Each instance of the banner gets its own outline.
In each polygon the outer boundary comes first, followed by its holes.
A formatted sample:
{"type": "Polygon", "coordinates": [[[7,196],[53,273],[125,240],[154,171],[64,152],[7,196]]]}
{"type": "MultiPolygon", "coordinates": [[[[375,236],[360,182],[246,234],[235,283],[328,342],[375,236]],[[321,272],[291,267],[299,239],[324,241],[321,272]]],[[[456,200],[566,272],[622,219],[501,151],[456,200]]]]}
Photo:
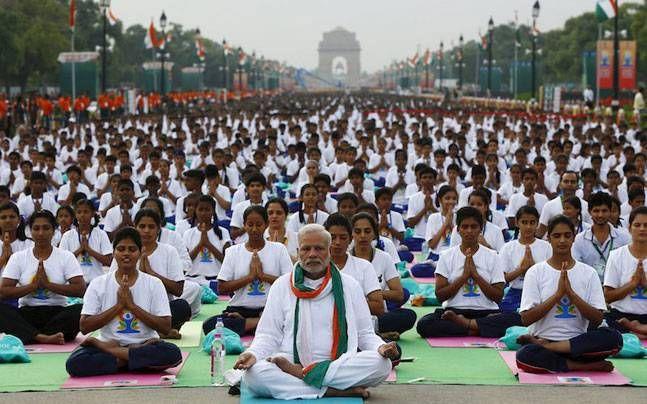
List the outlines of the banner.
{"type": "Polygon", "coordinates": [[[619,66],[619,85],[620,89],[626,89],[633,90],[636,86],[636,41],[620,41],[619,46],[620,63],[619,66]]]}
{"type": "Polygon", "coordinates": [[[613,41],[597,41],[597,82],[600,89],[612,89],[613,85],[613,41]]]}

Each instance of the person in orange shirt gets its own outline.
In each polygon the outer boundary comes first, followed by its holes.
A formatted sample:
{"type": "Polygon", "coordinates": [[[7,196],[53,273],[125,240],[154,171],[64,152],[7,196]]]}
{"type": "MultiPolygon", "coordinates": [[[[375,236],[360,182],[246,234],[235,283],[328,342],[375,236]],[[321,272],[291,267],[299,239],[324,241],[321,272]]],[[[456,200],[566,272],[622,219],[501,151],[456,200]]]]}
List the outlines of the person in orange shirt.
{"type": "Polygon", "coordinates": [[[112,111],[120,116],[123,115],[124,100],[123,96],[119,93],[118,93],[113,96],[111,103],[112,111]]]}
{"type": "Polygon", "coordinates": [[[62,96],[60,96],[57,102],[58,108],[60,112],[63,117],[63,122],[65,125],[68,121],[70,117],[71,111],[71,101],[70,97],[62,96]]]}
{"type": "Polygon", "coordinates": [[[53,113],[54,106],[48,98],[47,96],[43,97],[39,97],[37,100],[37,105],[42,115],[42,125],[48,129],[50,128],[50,123],[53,113]]]}
{"type": "Polygon", "coordinates": [[[99,96],[98,101],[100,112],[101,119],[108,119],[110,116],[111,102],[110,95],[105,93],[103,93],[99,96]]]}

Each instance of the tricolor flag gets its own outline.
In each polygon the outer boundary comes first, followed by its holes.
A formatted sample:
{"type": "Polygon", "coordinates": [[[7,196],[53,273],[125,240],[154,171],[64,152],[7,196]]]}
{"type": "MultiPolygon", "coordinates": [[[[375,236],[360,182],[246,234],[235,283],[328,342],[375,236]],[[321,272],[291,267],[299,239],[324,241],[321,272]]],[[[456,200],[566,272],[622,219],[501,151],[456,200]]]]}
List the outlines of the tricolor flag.
{"type": "Polygon", "coordinates": [[[196,54],[201,61],[205,60],[205,55],[206,55],[204,46],[202,41],[202,37],[198,34],[195,39],[196,53],[196,54]]]}
{"type": "Polygon", "coordinates": [[[419,58],[418,52],[417,51],[415,55],[410,58],[407,59],[407,61],[410,67],[414,67],[418,64],[419,58]]]}
{"type": "Polygon", "coordinates": [[[151,20],[145,39],[145,44],[147,49],[155,48],[159,48],[160,40],[158,40],[157,35],[153,22],[151,20]]]}
{"type": "Polygon", "coordinates": [[[430,50],[428,49],[427,49],[424,54],[423,59],[423,65],[428,65],[431,63],[432,55],[430,50]]]}
{"type": "Polygon", "coordinates": [[[107,10],[107,18],[110,25],[115,25],[118,21],[119,23],[119,18],[115,15],[111,7],[107,10]]]}
{"type": "Polygon", "coordinates": [[[606,21],[607,19],[614,18],[617,14],[617,0],[597,0],[595,13],[598,20],[600,22],[606,21]]]}
{"type": "Polygon", "coordinates": [[[70,0],[69,17],[69,25],[72,30],[76,29],[75,28],[76,6],[75,0],[70,0]]]}

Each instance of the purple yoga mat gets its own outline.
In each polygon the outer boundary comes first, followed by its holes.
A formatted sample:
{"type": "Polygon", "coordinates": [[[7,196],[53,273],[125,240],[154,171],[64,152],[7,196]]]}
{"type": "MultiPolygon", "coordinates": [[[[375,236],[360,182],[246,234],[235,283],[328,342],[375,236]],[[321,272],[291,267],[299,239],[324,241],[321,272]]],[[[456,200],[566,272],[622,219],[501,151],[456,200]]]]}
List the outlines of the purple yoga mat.
{"type": "Polygon", "coordinates": [[[612,372],[603,372],[577,371],[562,373],[535,374],[522,371],[517,367],[515,351],[499,351],[500,355],[513,374],[517,376],[521,384],[569,384],[614,385],[629,385],[631,381],[616,369],[612,372]]]}
{"type": "Polygon", "coordinates": [[[46,344],[33,344],[25,345],[25,349],[29,354],[50,353],[70,353],[80,345],[80,343],[84,341],[87,336],[82,335],[84,334],[79,333],[75,340],[66,343],[62,345],[46,344]]]}
{"type": "Polygon", "coordinates": [[[426,338],[427,341],[431,347],[446,348],[495,348],[497,340],[496,338],[472,337],[443,337],[441,338],[426,338]]]}
{"type": "Polygon", "coordinates": [[[64,389],[105,388],[135,386],[161,386],[174,384],[177,376],[186,362],[189,352],[182,352],[182,363],[176,367],[157,373],[134,373],[130,372],[99,376],[83,377],[69,377],[61,387],[64,389]]]}

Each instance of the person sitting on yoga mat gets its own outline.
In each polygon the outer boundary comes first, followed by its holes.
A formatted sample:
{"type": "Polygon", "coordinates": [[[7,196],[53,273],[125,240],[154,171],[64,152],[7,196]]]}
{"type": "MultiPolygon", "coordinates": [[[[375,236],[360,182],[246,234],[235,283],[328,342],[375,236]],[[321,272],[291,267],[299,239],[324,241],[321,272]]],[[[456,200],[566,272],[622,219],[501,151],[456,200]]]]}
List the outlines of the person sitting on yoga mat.
{"type": "Polygon", "coordinates": [[[0,303],[0,332],[16,336],[25,344],[41,343],[46,344],[62,344],[75,339],[79,331],[79,320],[81,305],[67,305],[67,297],[82,297],[86,288],[81,268],[73,253],[52,246],[52,240],[57,221],[51,212],[43,210],[35,213],[30,217],[29,224],[34,243],[33,247],[13,253],[2,273],[0,288],[0,299],[19,299],[19,308],[0,303]]]}
{"type": "Polygon", "coordinates": [[[404,236],[406,230],[403,217],[399,212],[392,210],[393,192],[390,188],[384,187],[376,190],[375,195],[376,205],[379,211],[379,233],[380,235],[389,239],[394,243],[396,247],[400,245],[400,242],[404,240],[404,236]]]}
{"type": "Polygon", "coordinates": [[[296,232],[306,224],[312,223],[323,224],[328,216],[326,212],[317,209],[318,193],[317,187],[314,184],[306,183],[301,188],[299,200],[299,209],[288,220],[286,227],[289,230],[296,232]]]}
{"type": "Polygon", "coordinates": [[[434,204],[434,187],[437,175],[436,171],[432,168],[428,166],[420,170],[420,178],[421,190],[412,195],[409,200],[407,214],[407,218],[408,226],[414,228],[414,237],[424,239],[427,222],[430,215],[436,211],[434,204]]]}
{"type": "Polygon", "coordinates": [[[519,369],[532,373],[580,371],[598,371],[611,372],[614,367],[612,363],[603,359],[617,353],[623,345],[622,336],[618,331],[608,327],[599,327],[603,320],[603,312],[606,308],[602,287],[595,269],[572,258],[571,251],[576,231],[573,222],[565,215],[557,215],[549,221],[547,229],[548,239],[552,248],[552,255],[547,261],[536,264],[525,274],[520,310],[523,324],[528,327],[529,334],[518,337],[518,342],[523,346],[517,351],[516,358],[519,369]]]}
{"type": "MultiPolygon", "coordinates": [[[[399,257],[400,252],[409,252],[407,251],[398,250],[398,249],[390,238],[381,235],[372,242],[373,246],[382,251],[386,252],[392,259],[395,265],[403,260],[399,257]]],[[[374,204],[364,203],[357,206],[356,213],[364,212],[370,214],[377,222],[379,218],[378,208],[374,204]]],[[[350,247],[353,248],[353,243],[351,243],[350,247]]],[[[347,217],[349,220],[353,217],[347,217]]]]}
{"type": "Polygon", "coordinates": [[[278,277],[291,271],[293,265],[286,247],[281,243],[267,241],[264,237],[264,233],[268,225],[268,218],[267,211],[263,206],[251,205],[243,213],[243,230],[247,236],[247,241],[243,244],[237,244],[230,247],[225,251],[225,256],[218,277],[218,289],[221,294],[234,294],[222,314],[211,317],[202,324],[205,335],[215,328],[218,318],[222,318],[224,326],[232,330],[241,336],[248,334],[253,334],[266,302],[268,292],[271,286],[278,277]]]}
{"type": "MultiPolygon", "coordinates": [[[[142,249],[139,270],[162,281],[167,293],[172,317],[172,325],[170,333],[161,335],[165,338],[172,338],[177,339],[181,338],[179,331],[183,324],[190,320],[192,314],[190,305],[186,300],[181,298],[183,294],[185,281],[182,262],[176,249],[172,246],[158,241],[161,229],[161,218],[155,209],[141,209],[135,216],[135,227],[139,233],[142,241],[142,249]]],[[[117,262],[113,261],[112,268],[113,270],[117,262]]]]}
{"type": "MultiPolygon", "coordinates": [[[[468,201],[470,207],[473,207],[480,211],[482,216],[482,227],[481,232],[478,236],[478,243],[497,252],[502,248],[505,243],[501,228],[491,222],[492,217],[492,213],[489,207],[490,203],[490,196],[485,188],[480,188],[473,191],[470,195],[468,201]]],[[[452,232],[450,245],[454,247],[461,244],[461,236],[457,225],[452,232]]]]}
{"type": "Polygon", "coordinates": [[[268,215],[268,226],[264,233],[265,239],[269,241],[278,242],[284,245],[287,249],[291,259],[295,263],[298,259],[298,240],[296,232],[286,229],[286,221],[289,211],[288,203],[283,198],[271,198],[265,205],[268,215]]]}
{"type": "Polygon", "coordinates": [[[517,226],[518,238],[510,241],[504,245],[499,253],[499,255],[504,266],[504,274],[506,282],[510,287],[501,302],[500,307],[503,312],[517,312],[520,304],[525,273],[537,262],[542,262],[548,259],[552,254],[551,248],[549,243],[535,237],[539,223],[539,213],[535,207],[529,206],[523,206],[516,211],[515,222],[517,226]]]}
{"type": "Polygon", "coordinates": [[[408,300],[408,291],[406,297],[400,281],[400,276],[394,265],[390,256],[385,252],[373,247],[372,242],[377,238],[377,224],[375,220],[370,214],[364,212],[355,214],[351,220],[353,231],[353,239],[354,245],[351,251],[353,256],[369,261],[376,273],[384,301],[384,314],[378,317],[378,332],[385,338],[391,340],[399,339],[400,334],[414,327],[417,317],[413,310],[400,307],[408,300]]]}
{"type": "Polygon", "coordinates": [[[455,219],[455,214],[454,210],[456,206],[458,198],[458,194],[456,190],[448,185],[444,185],[439,189],[436,199],[436,205],[440,207],[440,211],[434,213],[430,216],[426,226],[426,232],[425,241],[428,245],[430,250],[430,254],[428,258],[434,261],[438,261],[440,253],[450,248],[450,241],[455,219]]]}
{"type": "Polygon", "coordinates": [[[385,380],[392,368],[391,360],[397,360],[400,356],[395,343],[386,343],[375,335],[368,306],[360,286],[354,279],[336,268],[330,257],[331,245],[331,236],[321,225],[308,224],[299,231],[299,262],[291,272],[280,277],[272,287],[253,342],[248,350],[241,354],[233,368],[246,370],[242,381],[254,395],[287,400],[320,398],[324,396],[353,396],[368,398],[369,394],[367,387],[376,386],[385,380]]]}
{"type": "Polygon", "coordinates": [[[359,200],[355,194],[348,192],[339,195],[337,200],[338,202],[337,209],[338,207],[337,213],[341,214],[350,220],[350,218],[354,215],[359,204],[359,200]]]}
{"type": "Polygon", "coordinates": [[[643,339],[647,339],[647,275],[645,271],[647,255],[647,207],[643,206],[633,210],[629,216],[629,231],[631,235],[631,243],[611,252],[606,267],[604,275],[604,295],[611,309],[606,313],[605,318],[609,326],[623,333],[629,331],[637,334],[643,339]]]}
{"type": "Polygon", "coordinates": [[[341,272],[354,278],[360,285],[368,303],[370,311],[373,316],[380,316],[384,314],[384,300],[382,296],[382,290],[379,284],[377,275],[371,263],[365,259],[356,257],[348,253],[349,248],[353,232],[350,221],[343,215],[337,213],[329,216],[324,226],[332,238],[330,249],[331,260],[341,272]]]}
{"type": "Polygon", "coordinates": [[[482,212],[472,207],[463,207],[457,211],[456,217],[457,227],[461,237],[461,244],[442,253],[438,262],[435,274],[436,280],[436,296],[443,306],[432,313],[426,315],[418,321],[417,330],[423,338],[476,335],[484,337],[502,337],[508,327],[521,324],[517,313],[501,314],[498,305],[503,296],[504,282],[503,265],[496,252],[479,244],[479,240],[484,222],[482,212]]]}
{"type": "Polygon", "coordinates": [[[177,366],[182,360],[181,352],[177,346],[159,339],[159,334],[169,334],[172,328],[171,311],[163,282],[157,277],[137,269],[138,262],[142,256],[142,242],[139,232],[133,228],[125,227],[115,233],[113,244],[116,269],[93,280],[87,290],[81,312],[80,326],[83,333],[87,334],[100,329],[99,337],[87,337],[76,350],[72,352],[66,362],[66,370],[71,376],[80,377],[113,374],[122,371],[145,371],[154,372],[177,366]]]}

